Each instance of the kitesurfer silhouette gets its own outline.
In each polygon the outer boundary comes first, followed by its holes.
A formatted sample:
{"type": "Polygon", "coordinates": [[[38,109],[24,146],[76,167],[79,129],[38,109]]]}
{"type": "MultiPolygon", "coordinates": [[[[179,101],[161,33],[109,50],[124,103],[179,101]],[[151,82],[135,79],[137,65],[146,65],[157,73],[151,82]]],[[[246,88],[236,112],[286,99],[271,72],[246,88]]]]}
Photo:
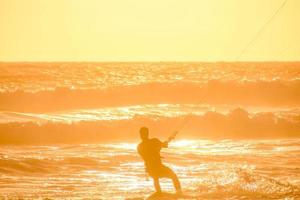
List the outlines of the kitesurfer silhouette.
{"type": "Polygon", "coordinates": [[[137,150],[140,155],[143,159],[145,164],[146,171],[153,179],[155,189],[157,193],[161,193],[161,189],[159,181],[159,178],[168,178],[172,179],[174,187],[175,187],[176,191],[178,194],[182,194],[180,183],[178,178],[174,171],[162,163],[160,153],[161,148],[166,148],[168,147],[168,143],[170,140],[165,142],[161,142],[159,139],[155,138],[149,138],[149,131],[147,127],[141,127],[139,133],[140,131],[140,136],[142,141],[138,146],[137,150]]]}

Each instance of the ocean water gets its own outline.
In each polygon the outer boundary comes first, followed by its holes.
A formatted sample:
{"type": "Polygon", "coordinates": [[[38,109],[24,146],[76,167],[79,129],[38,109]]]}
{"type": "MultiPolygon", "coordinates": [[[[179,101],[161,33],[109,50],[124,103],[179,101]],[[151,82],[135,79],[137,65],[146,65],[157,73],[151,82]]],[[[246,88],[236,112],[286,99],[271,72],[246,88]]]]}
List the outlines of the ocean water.
{"type": "Polygon", "coordinates": [[[157,136],[166,136],[178,128],[189,117],[188,124],[184,129],[187,137],[195,139],[212,138],[225,139],[240,138],[244,139],[261,138],[291,138],[299,137],[300,127],[300,63],[295,62],[279,63],[167,63],[0,63],[0,143],[4,144],[9,143],[48,143],[99,142],[117,138],[135,140],[138,127],[143,126],[149,126],[157,136]]]}
{"type": "MultiPolygon", "coordinates": [[[[284,63],[174,63],[0,63],[0,199],[143,199],[153,192],[152,180],[146,180],[143,164],[136,152],[136,146],[138,142],[138,131],[141,126],[150,127],[151,137],[165,139],[175,130],[182,130],[175,141],[170,144],[170,148],[163,150],[164,162],[178,174],[185,192],[199,199],[282,199],[289,200],[300,199],[300,133],[300,63],[294,62],[284,63]]],[[[170,180],[162,180],[162,187],[167,191],[173,191],[170,180]]]]}
{"type": "MultiPolygon", "coordinates": [[[[34,199],[38,198],[63,199],[124,199],[145,198],[153,192],[152,179],[146,179],[143,163],[136,151],[137,143],[108,143],[104,144],[57,145],[45,146],[0,146],[0,199],[34,199]]],[[[222,140],[218,141],[208,140],[178,140],[171,143],[170,148],[162,150],[163,161],[177,173],[182,184],[184,193],[195,196],[196,199],[300,199],[300,139],[290,140],[222,140]]],[[[161,179],[161,185],[164,191],[174,192],[170,179],[161,179]]]]}
{"type": "Polygon", "coordinates": [[[108,88],[140,85],[152,83],[188,83],[205,84],[212,80],[218,80],[224,82],[232,81],[241,82],[251,82],[258,83],[262,81],[276,83],[279,81],[289,82],[300,81],[299,62],[275,63],[266,63],[262,62],[246,63],[196,63],[168,62],[114,63],[49,63],[0,63],[0,91],[4,92],[17,90],[33,92],[49,90],[54,90],[60,87],[63,87],[75,90],[79,89],[108,88]]]}

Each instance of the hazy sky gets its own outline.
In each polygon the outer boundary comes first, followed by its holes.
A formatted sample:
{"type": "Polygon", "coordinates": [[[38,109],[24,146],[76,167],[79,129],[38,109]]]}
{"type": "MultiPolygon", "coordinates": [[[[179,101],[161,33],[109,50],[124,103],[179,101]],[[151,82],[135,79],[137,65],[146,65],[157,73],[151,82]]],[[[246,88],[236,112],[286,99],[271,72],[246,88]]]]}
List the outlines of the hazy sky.
{"type": "MultiPolygon", "coordinates": [[[[0,0],[0,61],[222,61],[235,60],[242,50],[285,0],[0,0]]],[[[300,0],[288,0],[287,4],[246,52],[240,60],[300,60],[300,0]]]]}

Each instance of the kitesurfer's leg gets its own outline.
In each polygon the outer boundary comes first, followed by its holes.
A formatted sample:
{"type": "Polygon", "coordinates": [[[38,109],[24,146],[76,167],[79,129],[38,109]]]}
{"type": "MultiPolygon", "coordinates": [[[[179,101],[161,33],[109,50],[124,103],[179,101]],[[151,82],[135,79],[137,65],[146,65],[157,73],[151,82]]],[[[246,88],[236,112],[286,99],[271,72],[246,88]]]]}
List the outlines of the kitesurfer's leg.
{"type": "Polygon", "coordinates": [[[157,193],[161,193],[161,189],[159,181],[159,178],[157,177],[153,177],[154,186],[157,193]]]}
{"type": "Polygon", "coordinates": [[[173,175],[171,177],[172,181],[177,193],[182,193],[181,188],[181,186],[178,178],[176,174],[173,172],[173,175]]]}
{"type": "Polygon", "coordinates": [[[176,192],[181,194],[182,193],[181,186],[181,185],[177,176],[174,172],[173,170],[168,167],[165,166],[165,177],[167,177],[171,179],[172,179],[173,184],[175,189],[176,189],[176,192]]]}

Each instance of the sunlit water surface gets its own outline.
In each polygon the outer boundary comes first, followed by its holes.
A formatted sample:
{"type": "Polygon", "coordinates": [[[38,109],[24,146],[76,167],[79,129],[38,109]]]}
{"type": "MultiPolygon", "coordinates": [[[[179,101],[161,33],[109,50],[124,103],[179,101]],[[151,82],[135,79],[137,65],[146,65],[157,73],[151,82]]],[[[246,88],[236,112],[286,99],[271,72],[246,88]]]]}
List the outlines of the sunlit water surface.
{"type": "Polygon", "coordinates": [[[34,92],[46,90],[54,90],[60,87],[72,89],[95,89],[137,85],[153,83],[194,83],[201,84],[206,83],[211,80],[232,81],[242,82],[247,81],[253,82],[264,81],[270,82],[278,80],[283,81],[299,81],[300,73],[299,68],[299,64],[269,63],[191,63],[166,63],[162,62],[150,63],[146,62],[138,63],[118,63],[115,62],[111,63],[0,63],[0,92],[16,91],[17,90],[21,91],[34,92]]]}
{"type": "MultiPolygon", "coordinates": [[[[153,191],[152,181],[146,178],[142,161],[136,152],[136,143],[113,143],[109,144],[68,145],[46,146],[0,146],[0,199],[13,198],[18,198],[85,199],[123,199],[144,198],[150,195],[153,191]]],[[[162,153],[165,163],[177,172],[185,193],[195,196],[199,199],[300,199],[300,140],[294,139],[292,140],[245,140],[241,141],[225,140],[220,141],[200,140],[185,140],[172,142],[169,149],[164,149],[162,153]]],[[[161,184],[164,191],[173,191],[171,181],[163,179],[161,184]]]]}
{"type": "MultiPolygon", "coordinates": [[[[216,112],[224,114],[228,114],[238,106],[234,105],[220,105],[198,104],[143,104],[145,105],[140,105],[117,107],[108,107],[96,109],[83,109],[46,113],[35,113],[11,112],[7,111],[3,112],[0,111],[0,124],[14,122],[36,122],[40,123],[53,122],[57,122],[68,123],[84,121],[100,121],[123,120],[133,120],[137,116],[146,116],[151,119],[158,119],[162,117],[174,117],[190,115],[200,116],[210,111],[216,112]]],[[[274,114],[274,116],[289,119],[294,117],[300,115],[300,107],[288,108],[258,107],[252,106],[242,107],[248,111],[250,117],[260,112],[269,112],[274,114]]]]}

